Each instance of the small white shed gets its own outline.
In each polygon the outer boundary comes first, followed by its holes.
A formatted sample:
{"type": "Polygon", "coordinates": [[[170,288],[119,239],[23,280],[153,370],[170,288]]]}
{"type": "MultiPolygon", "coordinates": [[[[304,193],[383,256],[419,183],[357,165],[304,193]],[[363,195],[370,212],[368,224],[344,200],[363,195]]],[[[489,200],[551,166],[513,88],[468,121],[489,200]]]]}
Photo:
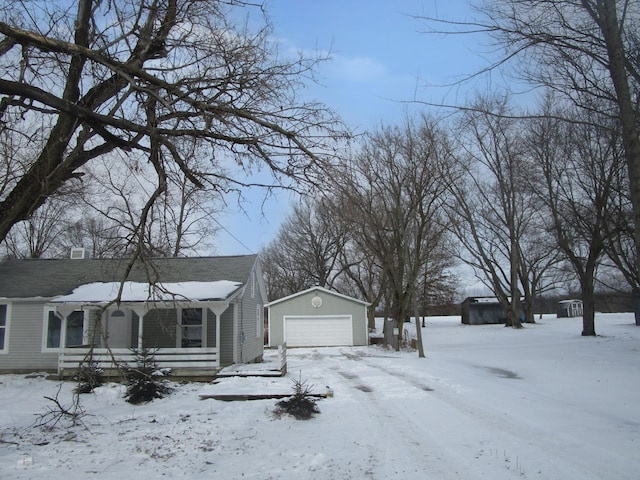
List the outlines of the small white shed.
{"type": "Polygon", "coordinates": [[[268,309],[269,346],[276,346],[286,342],[289,347],[330,346],[352,346],[368,344],[367,312],[367,302],[334,292],[319,286],[316,286],[301,292],[276,300],[265,305],[268,309]]]}

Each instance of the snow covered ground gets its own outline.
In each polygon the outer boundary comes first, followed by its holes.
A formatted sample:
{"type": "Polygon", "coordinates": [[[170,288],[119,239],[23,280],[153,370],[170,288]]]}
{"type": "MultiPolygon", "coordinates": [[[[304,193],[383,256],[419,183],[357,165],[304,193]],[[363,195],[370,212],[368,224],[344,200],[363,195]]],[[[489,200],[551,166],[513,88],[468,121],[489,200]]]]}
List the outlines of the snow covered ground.
{"type": "MultiPolygon", "coordinates": [[[[423,330],[427,359],[418,359],[416,352],[391,352],[378,347],[289,349],[289,375],[284,378],[229,378],[217,384],[176,384],[172,396],[137,407],[124,402],[122,386],[111,384],[81,398],[87,413],[84,427],[59,426],[51,432],[30,426],[49,403],[43,396],[55,396],[59,383],[17,375],[0,376],[0,479],[119,479],[125,478],[250,479],[534,479],[640,479],[640,327],[635,326],[631,314],[599,314],[596,319],[597,338],[581,338],[581,319],[546,318],[519,331],[498,326],[462,326],[457,318],[431,318],[423,330]],[[306,379],[321,393],[330,388],[335,396],[319,401],[320,414],[307,422],[272,415],[276,400],[233,402],[199,399],[199,394],[290,392],[292,377],[306,379]]],[[[68,404],[72,384],[64,384],[58,397],[68,404]]]]}

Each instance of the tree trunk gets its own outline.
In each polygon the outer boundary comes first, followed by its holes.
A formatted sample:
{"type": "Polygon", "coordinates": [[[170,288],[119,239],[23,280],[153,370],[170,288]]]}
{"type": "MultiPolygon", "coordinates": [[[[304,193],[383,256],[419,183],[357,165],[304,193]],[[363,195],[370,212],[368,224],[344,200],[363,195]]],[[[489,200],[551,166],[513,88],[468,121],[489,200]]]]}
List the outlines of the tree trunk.
{"type": "Polygon", "coordinates": [[[416,295],[413,295],[413,307],[416,327],[417,335],[417,340],[418,354],[419,358],[425,358],[422,336],[420,320],[418,309],[417,301],[416,299],[416,295]]]}
{"type": "Polygon", "coordinates": [[[581,279],[581,284],[583,308],[583,325],[582,336],[595,336],[595,290],[594,285],[595,281],[594,277],[595,267],[595,262],[589,262],[584,275],[581,279]]]}
{"type": "Polygon", "coordinates": [[[596,336],[595,327],[595,298],[593,286],[590,287],[584,285],[582,289],[583,313],[583,325],[582,336],[596,336]]]}
{"type": "MultiPolygon", "coordinates": [[[[605,0],[598,2],[598,10],[596,14],[587,4],[586,8],[601,28],[608,54],[608,67],[616,93],[622,127],[622,134],[628,171],[632,205],[634,214],[634,234],[637,263],[636,267],[640,273],[640,139],[636,121],[636,115],[630,91],[626,63],[626,57],[616,9],[616,0],[605,0]]],[[[640,304],[634,302],[636,321],[639,325],[640,311],[640,304]]],[[[585,301],[584,309],[586,317],[587,306],[585,301]]],[[[596,335],[592,328],[593,333],[587,333],[587,335],[596,335]]]]}
{"type": "Polygon", "coordinates": [[[375,309],[373,305],[372,305],[368,307],[367,308],[368,328],[370,331],[374,331],[376,329],[375,318],[375,309]]]}

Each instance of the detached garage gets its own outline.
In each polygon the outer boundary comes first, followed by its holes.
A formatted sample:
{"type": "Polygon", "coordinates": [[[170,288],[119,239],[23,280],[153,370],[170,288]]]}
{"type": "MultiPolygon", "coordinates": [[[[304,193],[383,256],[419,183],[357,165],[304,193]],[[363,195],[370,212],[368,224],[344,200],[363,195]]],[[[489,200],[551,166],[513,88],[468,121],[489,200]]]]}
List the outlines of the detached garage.
{"type": "Polygon", "coordinates": [[[268,309],[269,346],[276,346],[286,342],[288,347],[333,346],[368,345],[367,311],[369,303],[316,286],[301,292],[276,300],[265,305],[268,309]]]}

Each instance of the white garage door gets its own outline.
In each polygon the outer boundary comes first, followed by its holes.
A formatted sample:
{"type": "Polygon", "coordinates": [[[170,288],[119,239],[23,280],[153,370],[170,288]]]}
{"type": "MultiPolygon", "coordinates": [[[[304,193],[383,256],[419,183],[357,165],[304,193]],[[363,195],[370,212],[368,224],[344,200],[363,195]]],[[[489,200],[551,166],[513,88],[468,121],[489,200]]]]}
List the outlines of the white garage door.
{"type": "Polygon", "coordinates": [[[284,337],[288,346],[340,346],[353,344],[353,338],[352,321],[351,316],[288,316],[284,318],[284,337]]]}

